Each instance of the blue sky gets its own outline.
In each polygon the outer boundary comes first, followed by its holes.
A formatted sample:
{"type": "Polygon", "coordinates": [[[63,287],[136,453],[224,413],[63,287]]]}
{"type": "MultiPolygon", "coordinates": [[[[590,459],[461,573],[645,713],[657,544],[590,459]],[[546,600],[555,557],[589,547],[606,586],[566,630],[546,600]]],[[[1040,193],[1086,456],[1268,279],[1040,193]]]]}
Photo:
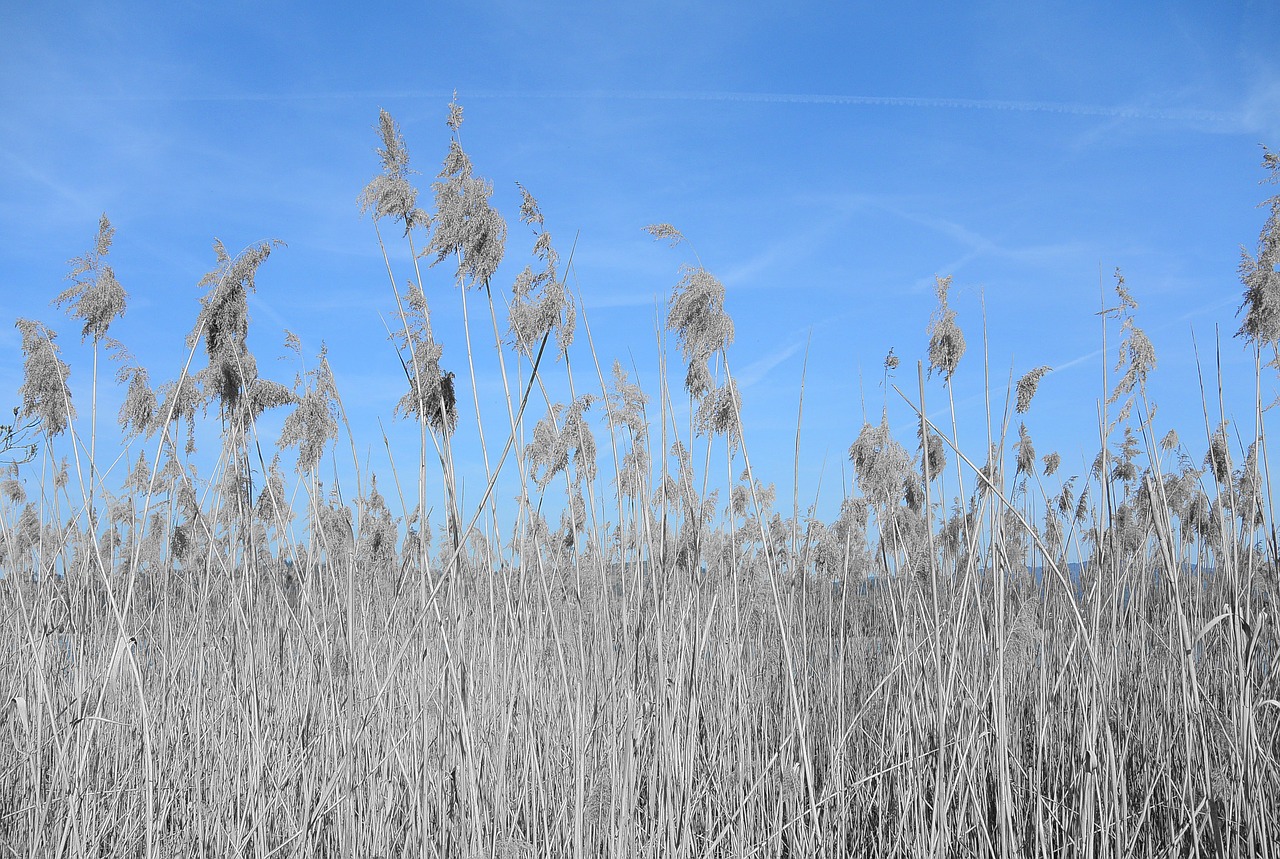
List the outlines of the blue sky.
{"type": "MultiPolygon", "coordinates": [[[[129,313],[111,329],[161,381],[178,374],[215,236],[234,251],[269,237],[287,242],[260,270],[251,341],[263,372],[288,382],[296,366],[276,363],[286,327],[300,335],[310,356],[326,341],[361,447],[376,470],[385,470],[378,417],[398,440],[413,437],[389,418],[405,383],[382,326],[395,307],[371,225],[359,215],[355,197],[377,170],[374,127],[381,107],[400,122],[425,196],[448,146],[447,105],[455,88],[467,114],[461,139],[511,226],[506,259],[494,282],[501,295],[529,259],[532,236],[516,221],[519,181],[537,197],[562,255],[576,242],[572,285],[581,291],[601,361],[623,360],[656,397],[657,311],[690,255],[651,241],[642,226],[674,222],[725,285],[738,336],[729,356],[743,386],[748,450],[789,507],[797,401],[807,348],[800,503],[822,490],[824,510],[837,505],[848,444],[885,403],[881,364],[890,347],[904,360],[893,381],[914,392],[916,360],[925,357],[934,276],[953,275],[952,302],[971,347],[953,382],[965,447],[982,459],[986,437],[983,316],[997,412],[1009,377],[1051,364],[1027,423],[1040,452],[1060,451],[1067,474],[1084,470],[1098,448],[1096,405],[1104,390],[1098,305],[1120,266],[1160,361],[1151,385],[1160,431],[1175,426],[1197,460],[1206,446],[1192,332],[1209,382],[1219,335],[1228,415],[1251,427],[1252,358],[1236,339],[1239,246],[1253,248],[1264,217],[1260,143],[1280,148],[1280,11],[1272,4],[822,4],[816,3],[466,4],[52,3],[2,6],[0,14],[0,321],[0,398],[16,404],[22,363],[14,317],[37,317],[59,329],[83,415],[89,369],[74,324],[48,303],[63,287],[67,259],[88,250],[104,210],[118,230],[110,262],[130,295],[129,313]]],[[[466,375],[457,293],[444,266],[427,275],[446,365],[466,375]]],[[[488,354],[477,359],[482,398],[502,389],[488,354]]],[[[913,437],[909,410],[890,398],[890,415],[905,442],[913,437]]],[[[947,394],[936,378],[926,393],[936,416],[947,394]]],[[[493,399],[487,407],[499,437],[506,411],[493,399]]],[[[1274,374],[1266,373],[1263,398],[1275,396],[1274,374]]],[[[577,373],[587,373],[589,354],[577,352],[577,373]]],[[[109,415],[119,395],[104,393],[109,415]]]]}

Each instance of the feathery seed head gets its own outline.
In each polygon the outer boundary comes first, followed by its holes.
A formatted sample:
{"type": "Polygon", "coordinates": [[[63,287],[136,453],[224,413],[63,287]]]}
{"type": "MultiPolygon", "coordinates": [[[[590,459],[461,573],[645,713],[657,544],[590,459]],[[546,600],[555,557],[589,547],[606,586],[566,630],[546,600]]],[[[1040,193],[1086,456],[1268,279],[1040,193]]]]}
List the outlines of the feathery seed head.
{"type": "Polygon", "coordinates": [[[118,423],[128,435],[135,436],[147,431],[153,423],[157,406],[156,394],[149,384],[149,375],[146,369],[139,366],[122,368],[116,376],[120,382],[128,381],[127,393],[118,415],[118,423]]]}
{"type": "Polygon", "coordinates": [[[287,390],[273,383],[258,383],[256,363],[248,348],[247,340],[249,321],[247,297],[256,290],[256,270],[282,242],[266,241],[250,247],[232,259],[221,242],[215,239],[216,266],[202,278],[198,285],[208,290],[200,299],[201,309],[195,325],[187,338],[188,347],[193,347],[203,338],[209,364],[195,375],[201,392],[198,402],[205,404],[217,400],[233,420],[242,422],[255,416],[255,411],[287,401],[287,390]]]}
{"type": "Polygon", "coordinates": [[[22,400],[20,417],[31,417],[39,420],[44,431],[52,437],[66,430],[70,420],[76,418],[68,381],[71,367],[60,358],[55,342],[56,334],[40,322],[19,318],[15,324],[21,333],[21,347],[25,356],[23,383],[19,390],[22,400]]]}
{"type": "Polygon", "coordinates": [[[594,480],[597,472],[597,449],[593,433],[584,415],[597,398],[588,393],[572,402],[567,410],[560,402],[550,406],[546,415],[535,425],[533,441],[525,448],[530,477],[541,488],[546,488],[556,474],[567,470],[572,460],[577,481],[594,480]],[[559,419],[564,413],[564,421],[559,419]]]}
{"type": "Polygon", "coordinates": [[[427,226],[430,221],[429,215],[416,207],[417,190],[410,181],[409,177],[417,172],[409,168],[409,158],[400,129],[386,110],[380,110],[378,132],[383,144],[377,151],[383,172],[377,176],[361,191],[358,200],[362,214],[372,209],[374,220],[387,216],[404,223],[406,236],[414,226],[427,226]]]}
{"type": "Polygon", "coordinates": [[[296,469],[299,474],[305,474],[314,470],[318,465],[328,442],[337,438],[338,433],[337,410],[337,389],[323,344],[317,367],[307,373],[308,381],[307,388],[282,426],[278,447],[299,446],[299,451],[296,469]]]}
{"type": "Polygon", "coordinates": [[[105,337],[112,322],[124,313],[127,299],[127,294],[116,278],[112,267],[104,263],[103,259],[109,252],[115,231],[104,213],[100,219],[94,250],[68,262],[71,267],[67,277],[73,284],[57,296],[54,303],[60,306],[67,304],[67,313],[83,322],[82,341],[91,337],[95,343],[105,337]]]}
{"type": "Polygon", "coordinates": [[[183,374],[178,379],[162,384],[157,391],[157,397],[160,403],[154,414],[154,419],[147,431],[151,433],[164,428],[166,421],[172,422],[185,421],[187,429],[186,449],[188,453],[195,451],[194,432],[194,422],[197,409],[202,401],[195,381],[191,375],[183,374]]]}
{"type": "Polygon", "coordinates": [[[649,234],[656,240],[667,240],[672,248],[684,240],[683,234],[675,227],[671,223],[650,224],[642,229],[649,234]]]}
{"type": "Polygon", "coordinates": [[[99,257],[104,256],[108,253],[115,233],[115,229],[110,223],[105,213],[100,215],[99,228],[95,243],[95,254],[99,257]]]}
{"type": "Polygon", "coordinates": [[[1089,486],[1087,483],[1079,497],[1074,514],[1074,520],[1078,523],[1084,522],[1089,511],[1089,486]]]}
{"type": "Polygon", "coordinates": [[[1032,441],[1023,422],[1019,424],[1019,440],[1015,443],[1016,461],[1015,477],[1020,474],[1032,474],[1035,466],[1036,456],[1032,441]]]}
{"type": "Polygon", "coordinates": [[[1110,480],[1125,483],[1129,483],[1136,480],[1138,472],[1135,464],[1132,460],[1123,458],[1118,460],[1113,468],[1110,480]]]}
{"type": "Polygon", "coordinates": [[[1210,470],[1217,482],[1224,486],[1230,486],[1232,482],[1232,465],[1227,434],[1229,424],[1223,423],[1210,439],[1210,444],[1204,460],[1205,467],[1210,470]]]}
{"type": "Polygon", "coordinates": [[[517,186],[521,192],[522,198],[520,210],[522,222],[541,228],[544,224],[544,218],[540,211],[537,201],[521,183],[517,182],[517,186]]]}
{"type": "Polygon", "coordinates": [[[908,510],[918,514],[923,514],[923,510],[926,499],[926,494],[923,482],[919,475],[909,471],[907,476],[904,480],[904,500],[908,510]]]}
{"type": "Polygon", "coordinates": [[[1055,505],[1058,513],[1064,517],[1073,515],[1076,501],[1074,494],[1074,487],[1075,477],[1071,477],[1063,483],[1061,490],[1056,499],[1055,505]]]}
{"type": "Polygon", "coordinates": [[[434,265],[455,253],[459,259],[456,275],[460,282],[467,277],[475,287],[487,284],[503,258],[507,226],[499,212],[489,203],[494,189],[486,180],[473,176],[471,162],[455,138],[437,180],[433,185],[437,212],[435,222],[436,227],[425,253],[435,253],[434,265]]]}
{"type": "Polygon", "coordinates": [[[947,296],[952,280],[951,275],[944,278],[936,278],[935,289],[939,303],[933,315],[927,330],[930,337],[928,350],[930,375],[936,370],[942,373],[945,382],[949,382],[961,358],[967,349],[962,331],[955,322],[956,314],[948,305],[947,296]]]}
{"type": "Polygon", "coordinates": [[[1039,382],[1048,373],[1053,369],[1045,364],[1030,371],[1020,378],[1016,387],[1017,394],[1016,411],[1020,414],[1026,413],[1029,409],[1032,400],[1036,394],[1039,382]]]}
{"type": "Polygon", "coordinates": [[[262,487],[254,505],[254,513],[262,522],[270,524],[286,523],[292,519],[293,515],[286,501],[284,478],[279,466],[279,455],[275,454],[269,464],[262,487]]]}
{"type": "Polygon", "coordinates": [[[626,496],[635,496],[643,486],[649,472],[649,461],[647,445],[648,429],[643,410],[649,399],[638,384],[631,383],[620,362],[615,360],[612,371],[613,377],[612,390],[606,398],[606,408],[610,420],[627,428],[631,438],[631,446],[625,454],[617,480],[619,489],[626,496]]]}
{"type": "Polygon", "coordinates": [[[1114,274],[1116,281],[1115,291],[1121,303],[1119,309],[1123,312],[1137,310],[1139,305],[1129,292],[1125,286],[1125,279],[1120,269],[1117,267],[1114,274]]]}
{"type": "Polygon", "coordinates": [[[454,373],[441,371],[442,347],[433,339],[430,323],[430,311],[424,294],[416,284],[410,283],[404,296],[405,314],[404,326],[391,336],[399,349],[410,356],[404,362],[409,389],[397,404],[394,411],[399,416],[424,420],[439,433],[450,434],[457,425],[456,396],[453,384],[454,373]]]}
{"type": "Polygon", "coordinates": [[[886,415],[879,425],[865,424],[858,437],[849,449],[849,456],[852,463],[861,489],[872,503],[884,507],[896,505],[904,498],[905,481],[911,471],[910,458],[905,449],[892,437],[886,415]]]}
{"type": "Polygon", "coordinates": [[[694,398],[701,398],[711,389],[713,381],[707,362],[718,352],[724,349],[734,340],[734,324],[724,309],[725,286],[704,268],[684,266],[682,278],[670,298],[666,329],[676,332],[683,355],[689,362],[685,385],[694,398]]]}
{"type": "Polygon", "coordinates": [[[1260,344],[1273,344],[1280,340],[1280,273],[1275,269],[1280,262],[1280,216],[1273,213],[1260,238],[1256,257],[1243,250],[1238,270],[1241,281],[1246,286],[1245,299],[1238,309],[1245,311],[1245,317],[1236,335],[1260,344]]]}
{"type": "Polygon", "coordinates": [[[409,157],[400,128],[386,109],[380,109],[378,130],[383,146],[377,150],[384,171],[399,176],[406,176],[409,171],[409,157]]]}
{"type": "MultiPolygon", "coordinates": [[[[1246,289],[1243,301],[1237,312],[1244,311],[1244,319],[1237,335],[1258,345],[1276,345],[1280,340],[1280,270],[1280,205],[1280,195],[1275,195],[1263,203],[1270,210],[1259,236],[1255,256],[1242,248],[1239,276],[1246,289]]],[[[1271,174],[1262,181],[1270,183],[1280,182],[1280,154],[1264,148],[1263,166],[1271,174]]]]}
{"type": "Polygon", "coordinates": [[[1128,420],[1135,401],[1135,391],[1145,392],[1145,380],[1156,365],[1156,357],[1153,345],[1143,330],[1136,325],[1132,313],[1139,306],[1124,286],[1124,277],[1117,268],[1115,276],[1117,282],[1116,291],[1122,304],[1112,312],[1118,312],[1122,320],[1121,328],[1122,338],[1115,367],[1117,371],[1124,367],[1125,372],[1117,382],[1107,401],[1108,405],[1123,401],[1120,409],[1110,429],[1128,420]]]}
{"type": "Polygon", "coordinates": [[[980,482],[977,488],[980,495],[999,489],[1002,483],[1002,458],[1000,449],[997,444],[993,443],[989,447],[989,454],[987,462],[979,471],[980,482]]]}
{"type": "Polygon", "coordinates": [[[549,232],[544,231],[539,233],[533,248],[534,255],[540,258],[547,260],[548,264],[553,267],[558,261],[558,256],[551,244],[551,237],[549,232]]]}
{"type": "Polygon", "coordinates": [[[1043,472],[1044,476],[1050,476],[1055,473],[1060,465],[1061,459],[1060,455],[1056,451],[1043,456],[1043,472]]]}
{"type": "Polygon", "coordinates": [[[1125,374],[1117,383],[1107,403],[1113,403],[1136,388],[1142,386],[1150,372],[1156,367],[1156,355],[1153,345],[1142,329],[1133,324],[1129,320],[1128,334],[1123,343],[1120,357],[1115,369],[1126,368],[1125,374]]]}
{"type": "Polygon", "coordinates": [[[1060,556],[1063,547],[1064,533],[1062,522],[1051,506],[1045,509],[1044,514],[1043,540],[1051,555],[1060,556]]]}
{"type": "MultiPolygon", "coordinates": [[[[6,476],[0,480],[0,495],[12,504],[17,505],[24,504],[27,499],[26,491],[21,481],[12,476],[6,476]]],[[[6,475],[10,473],[6,471],[6,475]]]]}
{"type": "Polygon", "coordinates": [[[946,466],[947,461],[945,451],[945,445],[942,438],[936,433],[929,430],[927,444],[923,439],[924,425],[917,426],[917,437],[920,443],[922,469],[927,466],[926,472],[931,480],[941,475],[946,466]]]}
{"type": "Polygon", "coordinates": [[[463,107],[458,103],[457,96],[457,91],[455,90],[449,106],[449,113],[446,122],[451,131],[456,134],[460,128],[463,121],[463,107]]]}
{"type": "Polygon", "coordinates": [[[534,255],[545,262],[542,270],[535,273],[532,267],[527,267],[518,275],[513,287],[513,298],[509,312],[509,328],[516,346],[524,354],[531,357],[535,349],[554,327],[556,331],[559,351],[562,356],[572,342],[576,326],[576,307],[557,271],[559,256],[552,245],[550,233],[544,229],[544,220],[536,201],[525,188],[517,183],[522,193],[521,220],[533,226],[536,237],[533,249],[534,255]],[[542,294],[535,298],[534,293],[540,289],[542,294]]]}
{"type": "Polygon", "coordinates": [[[438,177],[444,179],[452,177],[458,177],[462,179],[470,179],[473,174],[473,165],[468,155],[457,140],[451,140],[449,149],[438,177]]]}
{"type": "Polygon", "coordinates": [[[738,419],[739,397],[736,383],[731,377],[725,384],[709,391],[703,396],[695,414],[694,424],[696,433],[708,435],[725,434],[731,453],[737,450],[740,442],[738,419]]]}
{"type": "Polygon", "coordinates": [[[572,342],[576,327],[576,307],[563,282],[557,279],[553,268],[549,267],[542,272],[536,274],[526,266],[513,285],[513,298],[509,311],[509,327],[515,346],[527,356],[531,356],[542,340],[553,328],[556,332],[557,345],[562,355],[572,342]],[[532,294],[539,284],[542,288],[541,295],[535,299],[532,294]]]}
{"type": "Polygon", "coordinates": [[[65,489],[69,482],[69,460],[64,456],[54,476],[54,485],[56,489],[61,490],[65,489]]]}

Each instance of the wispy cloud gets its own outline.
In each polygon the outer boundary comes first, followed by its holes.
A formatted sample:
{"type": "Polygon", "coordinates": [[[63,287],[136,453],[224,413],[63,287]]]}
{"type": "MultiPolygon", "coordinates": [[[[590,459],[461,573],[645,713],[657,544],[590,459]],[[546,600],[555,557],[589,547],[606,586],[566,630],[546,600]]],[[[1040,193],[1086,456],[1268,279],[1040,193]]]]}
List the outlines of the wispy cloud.
{"type": "Polygon", "coordinates": [[[745,390],[762,380],[768,373],[803,349],[808,341],[807,336],[798,338],[757,359],[740,370],[736,371],[734,375],[740,387],[745,390]]]}
{"type": "MultiPolygon", "coordinates": [[[[1044,265],[1080,254],[1082,247],[1079,242],[1010,246],[1002,244],[970,229],[962,224],[948,219],[907,209],[882,202],[879,206],[883,211],[924,227],[950,239],[964,249],[958,256],[939,267],[937,275],[956,274],[972,261],[983,258],[997,258],[1035,265],[1044,265]]],[[[916,290],[925,291],[933,289],[933,277],[920,279],[915,285],[916,290]]]]}
{"type": "Polygon", "coordinates": [[[724,271],[720,279],[728,286],[756,285],[774,287],[775,283],[756,282],[756,277],[781,263],[793,264],[797,259],[809,256],[852,220],[855,211],[850,207],[814,223],[806,223],[802,229],[790,231],[784,238],[771,242],[745,261],[724,271]]]}
{"type": "Polygon", "coordinates": [[[258,295],[252,295],[248,297],[248,305],[255,313],[264,316],[278,327],[279,331],[292,330],[298,327],[297,322],[291,322],[285,319],[275,308],[272,303],[267,302],[258,295]]]}
{"type": "Polygon", "coordinates": [[[1262,80],[1250,90],[1242,110],[1242,124],[1249,130],[1263,133],[1273,140],[1280,131],[1280,77],[1270,77],[1262,80]]]}
{"type": "Polygon", "coordinates": [[[0,149],[0,158],[9,165],[8,171],[10,175],[23,177],[51,191],[64,200],[83,210],[93,210],[93,206],[85,195],[62,182],[15,153],[7,149],[0,149]]]}

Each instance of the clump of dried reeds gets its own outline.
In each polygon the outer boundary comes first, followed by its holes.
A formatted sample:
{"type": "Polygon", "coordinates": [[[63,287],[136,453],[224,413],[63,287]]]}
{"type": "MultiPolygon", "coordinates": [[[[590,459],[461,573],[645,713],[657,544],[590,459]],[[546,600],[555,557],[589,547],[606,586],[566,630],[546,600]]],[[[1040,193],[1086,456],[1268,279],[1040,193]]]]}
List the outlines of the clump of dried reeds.
{"type": "MultiPolygon", "coordinates": [[[[1241,443],[1244,423],[1205,429],[1203,456],[1153,426],[1145,385],[1156,360],[1122,277],[1103,323],[1121,334],[1117,381],[1105,392],[1096,467],[1068,476],[1057,452],[1036,459],[1031,408],[1045,365],[1019,379],[1005,417],[976,461],[927,417],[922,359],[913,457],[883,414],[859,430],[849,450],[856,486],[834,520],[774,510],[774,487],[753,470],[729,359],[733,333],[723,285],[699,260],[678,270],[667,319],[682,365],[651,397],[615,362],[608,381],[535,199],[522,188],[521,222],[533,231],[533,263],[514,279],[504,336],[494,296],[507,227],[459,140],[460,106],[448,114],[450,142],[431,213],[419,209],[406,143],[389,113],[378,118],[380,172],[359,197],[385,256],[398,322],[392,333],[408,389],[395,411],[420,429],[419,461],[379,481],[352,451],[355,492],[320,473],[326,455],[349,427],[326,351],[288,387],[259,376],[245,304],[275,244],[232,255],[219,245],[190,337],[188,365],[157,391],[132,359],[119,364],[128,393],[119,425],[141,454],[117,487],[84,454],[67,364],[48,325],[19,320],[26,374],[12,431],[38,430],[39,451],[6,464],[0,479],[0,696],[6,704],[0,765],[0,841],[29,856],[749,856],[1276,855],[1280,784],[1274,752],[1280,725],[1270,596],[1278,584],[1264,434],[1241,443]],[[504,432],[488,444],[475,387],[445,369],[418,260],[452,261],[459,303],[483,291],[507,396],[504,432]],[[467,397],[475,401],[488,485],[464,504],[451,452],[467,397]],[[213,406],[223,454],[207,474],[191,453],[205,406],[213,406]],[[413,274],[406,290],[379,231],[387,218],[402,228],[413,274]],[[257,418],[270,408],[287,410],[274,454],[265,456],[257,418]],[[504,469],[520,480],[514,510],[500,506],[493,489],[504,469]],[[683,387],[691,403],[683,429],[670,392],[683,387]],[[295,476],[287,478],[279,453],[297,447],[295,476]],[[541,362],[554,331],[559,372],[541,362]]],[[[114,235],[104,215],[92,252],[72,262],[72,287],[61,296],[97,346],[127,298],[104,261],[114,235]]],[[[1275,346],[1275,200],[1255,256],[1246,254],[1243,338],[1259,348],[1275,346]]],[[[949,394],[966,345],[942,277],[924,351],[949,394]]],[[[688,246],[675,226],[657,224],[653,237],[688,246]]]]}

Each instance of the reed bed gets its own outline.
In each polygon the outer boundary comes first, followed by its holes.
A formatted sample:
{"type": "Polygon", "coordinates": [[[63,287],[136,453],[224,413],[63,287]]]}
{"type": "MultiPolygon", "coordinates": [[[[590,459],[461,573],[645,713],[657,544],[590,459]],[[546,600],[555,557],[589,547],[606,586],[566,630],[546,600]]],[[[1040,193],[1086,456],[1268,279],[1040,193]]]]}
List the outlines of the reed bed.
{"type": "MultiPolygon", "coordinates": [[[[27,363],[20,410],[2,440],[12,459],[0,488],[0,691],[6,710],[0,745],[0,839],[4,855],[40,857],[750,857],[1273,856],[1280,852],[1275,537],[1261,398],[1253,426],[1207,427],[1204,457],[1154,428],[1144,384],[1155,360],[1122,277],[1105,318],[1125,360],[1099,404],[1099,460],[1081,481],[1057,477],[1058,456],[1037,457],[1022,421],[1046,367],[1022,378],[980,458],[957,450],[958,429],[929,423],[924,397],[945,396],[967,349],[943,279],[923,356],[902,396],[917,418],[892,432],[886,419],[850,431],[856,490],[829,522],[793,502],[789,516],[752,468],[730,364],[732,331],[721,284],[697,261],[680,268],[666,318],[674,348],[655,392],[603,367],[536,202],[526,191],[521,212],[533,258],[505,299],[490,285],[507,246],[507,225],[457,139],[462,108],[450,105],[451,147],[423,211],[399,129],[385,112],[379,120],[381,170],[359,198],[385,257],[406,392],[396,412],[419,430],[420,445],[380,482],[363,470],[325,354],[291,387],[260,377],[248,344],[247,297],[273,245],[217,254],[180,374],[156,388],[107,333],[126,298],[107,261],[113,232],[104,215],[93,251],[73,262],[71,287],[59,298],[95,349],[90,420],[77,421],[53,329],[20,320],[27,363]],[[453,278],[466,302],[467,344],[494,343],[507,389],[498,438],[481,415],[472,371],[446,372],[423,287],[425,277],[453,278]],[[108,486],[97,426],[98,350],[113,356],[128,397],[118,419],[134,464],[122,485],[108,486]],[[480,434],[487,485],[479,504],[461,502],[452,445],[470,432],[480,434]],[[350,444],[352,498],[324,488],[325,454],[350,444]],[[200,475],[193,441],[213,426],[218,461],[200,475]],[[288,414],[279,440],[260,438],[257,420],[270,409],[288,414]],[[493,491],[506,474],[519,476],[516,503],[493,491]]],[[[1280,203],[1273,199],[1256,258],[1246,254],[1243,338],[1262,364],[1276,349],[1280,203]]],[[[675,226],[653,225],[653,237],[689,249],[675,226]]]]}

